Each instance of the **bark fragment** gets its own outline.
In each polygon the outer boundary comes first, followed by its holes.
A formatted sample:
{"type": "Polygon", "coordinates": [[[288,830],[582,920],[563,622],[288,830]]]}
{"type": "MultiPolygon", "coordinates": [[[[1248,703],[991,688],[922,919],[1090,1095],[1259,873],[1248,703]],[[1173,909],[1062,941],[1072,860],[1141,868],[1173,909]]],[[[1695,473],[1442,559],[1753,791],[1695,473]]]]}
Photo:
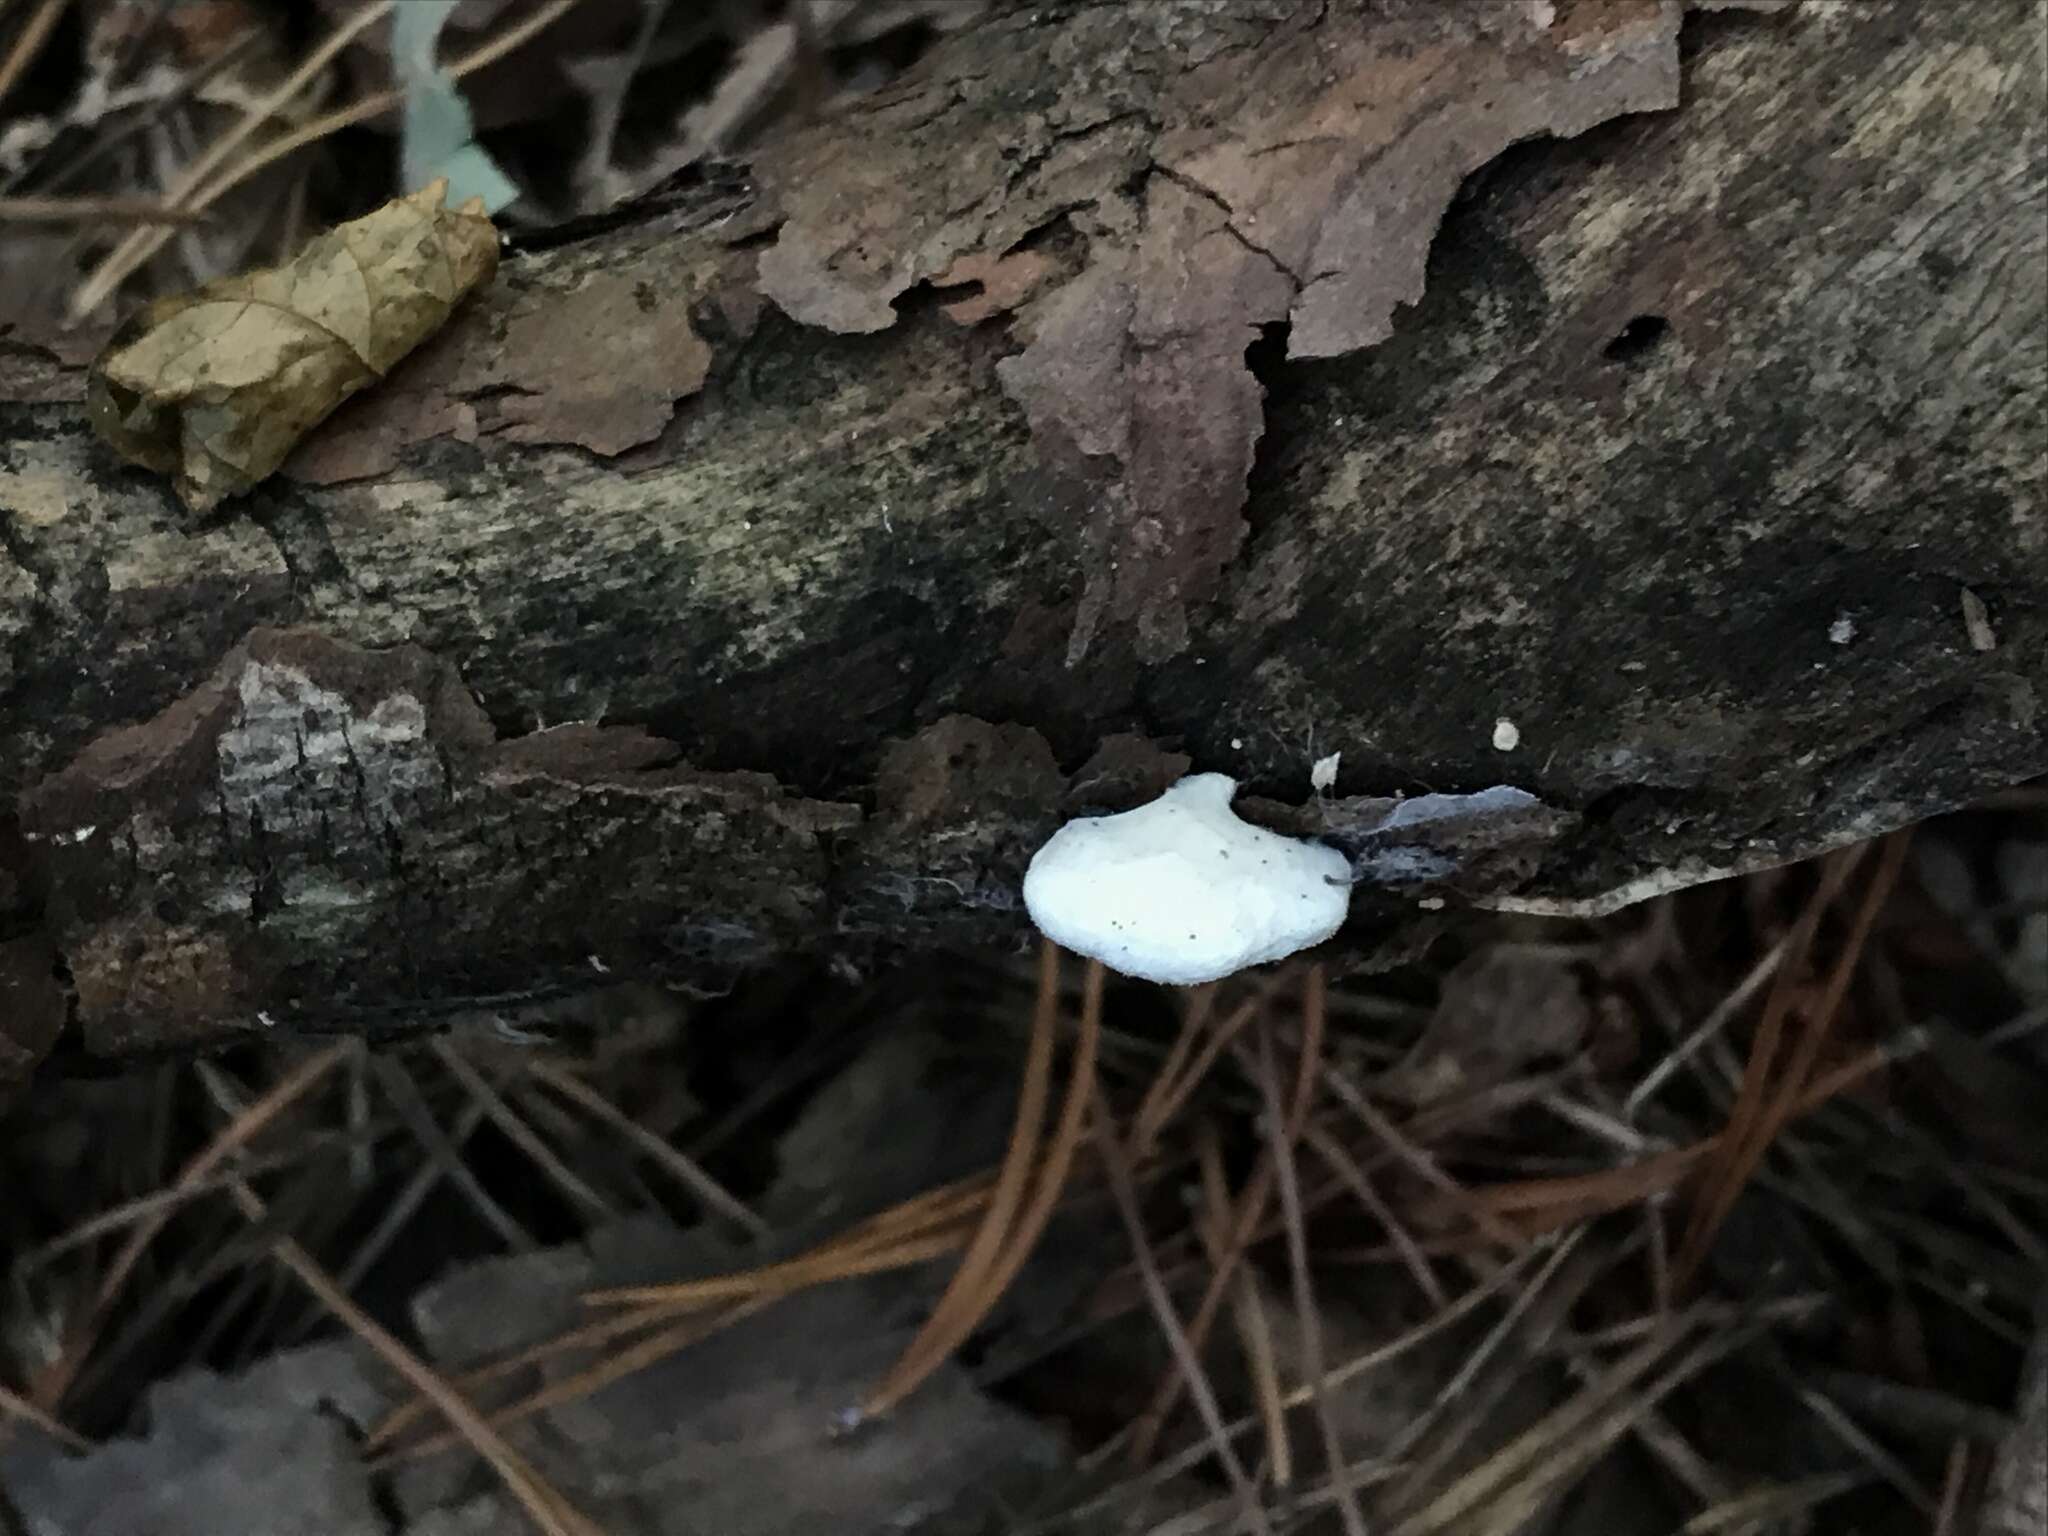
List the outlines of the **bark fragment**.
{"type": "Polygon", "coordinates": [[[818,923],[826,892],[821,834],[855,825],[857,809],[792,798],[762,774],[703,774],[675,765],[675,748],[634,727],[565,726],[501,743],[452,668],[414,647],[368,652],[308,630],[259,630],[227,656],[206,684],[147,723],[108,732],[24,800],[24,834],[44,845],[52,925],[70,955],[87,1043],[102,1051],[241,1028],[347,1020],[366,1025],[411,1007],[488,1006],[578,989],[613,974],[711,973],[757,961],[818,923]],[[464,974],[443,969],[453,952],[464,955],[464,974]]]}

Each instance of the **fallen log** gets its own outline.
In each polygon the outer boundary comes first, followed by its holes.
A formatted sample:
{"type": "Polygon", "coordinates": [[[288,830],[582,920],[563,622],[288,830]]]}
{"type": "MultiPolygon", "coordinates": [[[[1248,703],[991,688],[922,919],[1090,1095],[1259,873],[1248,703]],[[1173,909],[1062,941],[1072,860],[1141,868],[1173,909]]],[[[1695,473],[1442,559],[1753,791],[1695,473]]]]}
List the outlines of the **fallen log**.
{"type": "Polygon", "coordinates": [[[91,438],[79,339],[0,335],[0,902],[15,1005],[0,1027],[19,1074],[66,1014],[94,1051],[161,1049],[251,1029],[390,1030],[476,1010],[511,1015],[626,977],[705,987],[797,950],[859,966],[893,951],[1023,939],[1022,863],[1065,814],[1132,804],[1189,764],[1244,780],[1271,824],[1332,835],[1362,871],[1346,952],[1403,944],[1472,904],[1581,912],[1888,830],[2048,769],[2048,87],[2027,1],[1683,9],[1673,0],[1479,7],[1243,0],[1227,7],[998,6],[886,88],[601,222],[514,244],[494,285],[379,388],[344,406],[273,479],[201,518],[91,438]],[[1427,860],[1383,860],[1392,797],[1500,786],[1535,797],[1437,830],[1427,860]],[[1341,752],[1331,793],[1310,794],[1311,765],[1341,752]]]}

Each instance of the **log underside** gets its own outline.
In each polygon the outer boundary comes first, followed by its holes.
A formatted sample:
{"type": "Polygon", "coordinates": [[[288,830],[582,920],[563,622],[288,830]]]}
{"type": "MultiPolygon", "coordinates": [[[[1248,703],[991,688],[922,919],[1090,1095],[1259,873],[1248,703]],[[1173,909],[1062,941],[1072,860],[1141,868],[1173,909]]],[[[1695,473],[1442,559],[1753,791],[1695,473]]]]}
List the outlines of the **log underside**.
{"type": "Polygon", "coordinates": [[[1333,836],[1365,864],[1389,796],[1519,785],[1549,809],[1440,834],[1424,879],[1361,886],[1340,955],[1409,949],[1466,905],[1576,910],[1876,834],[2048,770],[2048,79],[2026,1],[1693,13],[1648,0],[1470,27],[1449,8],[1246,4],[1220,12],[1037,5],[943,40],[904,82],[600,230],[509,256],[494,288],[257,491],[200,521],[89,438],[77,347],[0,335],[0,805],[0,1088],[68,1017],[99,1052],[184,1045],[251,1028],[387,1030],[470,1010],[511,1012],[630,976],[705,988],[793,950],[867,963],[907,948],[1024,941],[1022,862],[1065,813],[1132,803],[1188,764],[1245,779],[1273,823],[1333,836]],[[1343,752],[1335,795],[1309,799],[1310,763],[1343,752]]]}

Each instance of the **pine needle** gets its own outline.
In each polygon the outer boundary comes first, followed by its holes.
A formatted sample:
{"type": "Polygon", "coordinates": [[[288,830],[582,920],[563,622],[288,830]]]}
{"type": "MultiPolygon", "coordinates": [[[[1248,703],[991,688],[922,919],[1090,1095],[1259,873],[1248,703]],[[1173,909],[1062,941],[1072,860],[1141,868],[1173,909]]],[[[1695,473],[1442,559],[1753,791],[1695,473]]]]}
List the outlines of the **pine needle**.
{"type": "MultiPolygon", "coordinates": [[[[271,1244],[271,1253],[344,1324],[447,1418],[494,1471],[545,1536],[604,1536],[597,1526],[575,1510],[443,1377],[362,1311],[293,1239],[281,1236],[271,1244]]],[[[266,1214],[263,1204],[246,1184],[237,1184],[231,1193],[251,1223],[260,1222],[266,1214]]]]}
{"type": "MultiPolygon", "coordinates": [[[[30,1397],[45,1410],[54,1409],[62,1400],[94,1345],[98,1330],[147,1248],[170,1218],[175,1206],[153,1211],[136,1226],[108,1268],[91,1303],[68,1333],[60,1357],[35,1378],[30,1397]]],[[[210,1179],[218,1169],[308,1091],[345,1058],[347,1046],[333,1046],[308,1057],[226,1125],[205,1148],[188,1161],[170,1187],[185,1191],[210,1179]]]]}
{"type": "Polygon", "coordinates": [[[588,1218],[599,1223],[615,1221],[619,1214],[614,1205],[575,1173],[544,1141],[471,1062],[446,1039],[433,1040],[430,1048],[467,1094],[483,1106],[492,1123],[540,1169],[572,1206],[579,1207],[588,1218]]]}
{"type": "Polygon", "coordinates": [[[52,34],[70,0],[44,0],[41,5],[24,26],[5,58],[0,60],[0,101],[5,98],[34,62],[52,34]]]}
{"type": "MultiPolygon", "coordinates": [[[[215,170],[259,127],[302,90],[354,37],[389,11],[394,0],[374,0],[337,27],[278,88],[248,107],[242,119],[196,160],[165,194],[164,203],[196,212],[205,210],[227,192],[279,159],[345,128],[368,121],[403,104],[403,92],[395,88],[378,91],[265,142],[225,170],[215,170]]],[[[173,231],[162,228],[135,231],[108,254],[73,294],[70,307],[73,318],[83,318],[115,295],[122,283],[161,250],[173,231]]],[[[449,78],[457,80],[484,67],[518,47],[579,4],[583,0],[549,0],[546,5],[447,67],[449,78]]]]}
{"type": "Polygon", "coordinates": [[[0,1417],[12,1418],[33,1426],[73,1451],[86,1452],[94,1448],[92,1442],[71,1429],[42,1408],[0,1384],[0,1417]]]}
{"type": "Polygon", "coordinates": [[[1789,1010],[1801,963],[1810,949],[1822,913],[1847,877],[1856,849],[1831,864],[1841,874],[1831,881],[1825,873],[1819,890],[1803,912],[1758,1031],[1737,1102],[1705,1172],[1700,1196],[1673,1266],[1673,1285],[1682,1293],[1690,1289],[1724,1221],[1781,1130],[1795,1114],[1834,1019],[1843,1002],[1870,933],[1901,872],[1911,835],[1898,832],[1885,840],[1879,862],[1852,923],[1851,930],[1816,1009],[1782,1069],[1774,1070],[1773,1056],[1789,1010]]]}
{"type": "MultiPolygon", "coordinates": [[[[1366,1528],[1327,1391],[1321,1387],[1324,1371],[1320,1315],[1309,1270],[1307,1239],[1288,1117],[1283,1111],[1270,1025],[1257,1032],[1257,1078],[1264,1100],[1266,1121],[1283,1212],[1293,1296],[1299,1329],[1303,1366],[1315,1391],[1313,1399],[1332,1485],[1347,1536],[1366,1536],[1366,1528]]],[[[1303,1061],[1297,1078],[1303,1096],[1297,1100],[1292,1127],[1305,1128],[1313,1093],[1325,1015],[1325,983],[1322,965],[1309,966],[1304,987],[1303,1061]]]]}
{"type": "Polygon", "coordinates": [[[1047,1105],[1056,1034],[1059,990],[1059,952],[1049,939],[1041,943],[1038,989],[1018,1102],[1006,1151],[981,1221],[945,1291],[898,1361],[860,1405],[861,1419],[885,1414],[919,1385],[971,1332],[973,1320],[984,1313],[986,1283],[1005,1244],[1039,1148],[1047,1105]]]}
{"type": "MultiPolygon", "coordinates": [[[[1236,1274],[1233,1295],[1233,1312],[1265,1440],[1270,1480],[1276,1489],[1287,1489],[1293,1482],[1293,1457],[1282,1400],[1276,1350],[1257,1284],[1241,1267],[1236,1274]]],[[[1212,1266],[1220,1263],[1225,1250],[1231,1207],[1218,1138],[1212,1123],[1203,1122],[1197,1145],[1204,1209],[1197,1227],[1212,1266]]]]}
{"type": "Polygon", "coordinates": [[[621,1134],[672,1176],[708,1210],[714,1211],[744,1229],[754,1240],[766,1240],[771,1234],[766,1222],[716,1181],[695,1161],[619,1109],[581,1079],[539,1060],[527,1063],[528,1075],[569,1100],[611,1129],[621,1134]]]}
{"type": "Polygon", "coordinates": [[[1194,1343],[1180,1322],[1154,1257],[1137,1202],[1134,1181],[1105,1099],[1098,1086],[1094,1091],[1094,1129],[1099,1156],[1128,1235],[1150,1305],[1177,1363],[1178,1379],[1184,1382],[1208,1433],[1209,1444],[1229,1480],[1248,1525],[1262,1536],[1271,1536],[1271,1529],[1256,1489],[1234,1449],[1217,1400],[1194,1343]]]}

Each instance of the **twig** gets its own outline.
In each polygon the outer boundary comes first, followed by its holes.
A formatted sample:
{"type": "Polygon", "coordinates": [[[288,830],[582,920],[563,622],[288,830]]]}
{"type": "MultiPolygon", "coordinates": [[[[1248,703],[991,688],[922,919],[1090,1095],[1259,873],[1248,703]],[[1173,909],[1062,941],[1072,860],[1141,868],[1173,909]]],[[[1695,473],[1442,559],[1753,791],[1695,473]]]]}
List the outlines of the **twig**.
{"type": "MultiPolygon", "coordinates": [[[[1465,1191],[1474,1204],[1496,1218],[1514,1217],[1528,1237],[1632,1206],[1643,1199],[1671,1192],[1721,1144],[1718,1136],[1595,1173],[1518,1181],[1480,1187],[1465,1191]]],[[[1898,1059],[1896,1052],[1879,1047],[1818,1078],[1795,1106],[1800,1113],[1809,1110],[1898,1059]]]]}
{"type": "MultiPolygon", "coordinates": [[[[989,1196],[994,1179],[978,1174],[908,1200],[795,1258],[735,1274],[661,1285],[623,1288],[586,1293],[585,1304],[625,1307],[618,1314],[579,1326],[460,1377],[459,1384],[467,1390],[529,1365],[638,1333],[711,1308],[728,1307],[723,1317],[707,1326],[696,1318],[629,1347],[627,1354],[599,1363],[573,1382],[560,1382],[500,1414],[515,1417],[536,1407],[572,1397],[665,1356],[715,1328],[805,1287],[918,1265],[965,1247],[971,1236],[969,1224],[989,1196]]],[[[380,1452],[428,1408],[417,1400],[396,1409],[365,1436],[365,1452],[380,1452]]]]}
{"type": "Polygon", "coordinates": [[[640,0],[641,16],[633,38],[616,64],[618,76],[606,89],[589,89],[591,111],[585,129],[586,145],[579,160],[575,178],[587,206],[592,191],[602,195],[616,190],[606,185],[612,167],[618,129],[626,97],[635,76],[641,71],[670,6],[671,0],[640,0]]]}
{"type": "MultiPolygon", "coordinates": [[[[467,1394],[526,1368],[556,1359],[563,1355],[641,1333],[675,1315],[667,1310],[647,1308],[582,1325],[524,1347],[502,1358],[468,1370],[452,1378],[457,1389],[467,1394]]],[[[364,1435],[361,1450],[366,1456],[379,1457],[414,1423],[432,1411],[432,1403],[417,1397],[392,1409],[364,1435]]],[[[514,1409],[502,1409],[494,1418],[510,1420],[519,1416],[514,1409]]],[[[697,1327],[695,1318],[686,1326],[697,1327]]],[[[406,1455],[419,1448],[408,1447],[406,1455]]]]}
{"type": "Polygon", "coordinates": [[[359,1196],[368,1188],[374,1175],[374,1165],[368,1140],[365,1134],[370,1116],[370,1096],[368,1078],[370,1050],[366,1041],[358,1040],[349,1057],[346,1088],[346,1116],[351,1138],[349,1170],[351,1183],[359,1196]]]}
{"type": "Polygon", "coordinates": [[[964,1247],[972,1235],[965,1227],[936,1232],[923,1238],[907,1238],[880,1248],[849,1250],[830,1244],[795,1259],[744,1272],[664,1285],[620,1288],[587,1293],[586,1304],[644,1306],[670,1314],[695,1310],[721,1302],[745,1299],[766,1292],[786,1292],[820,1283],[878,1273],[926,1262],[964,1247]]]}

